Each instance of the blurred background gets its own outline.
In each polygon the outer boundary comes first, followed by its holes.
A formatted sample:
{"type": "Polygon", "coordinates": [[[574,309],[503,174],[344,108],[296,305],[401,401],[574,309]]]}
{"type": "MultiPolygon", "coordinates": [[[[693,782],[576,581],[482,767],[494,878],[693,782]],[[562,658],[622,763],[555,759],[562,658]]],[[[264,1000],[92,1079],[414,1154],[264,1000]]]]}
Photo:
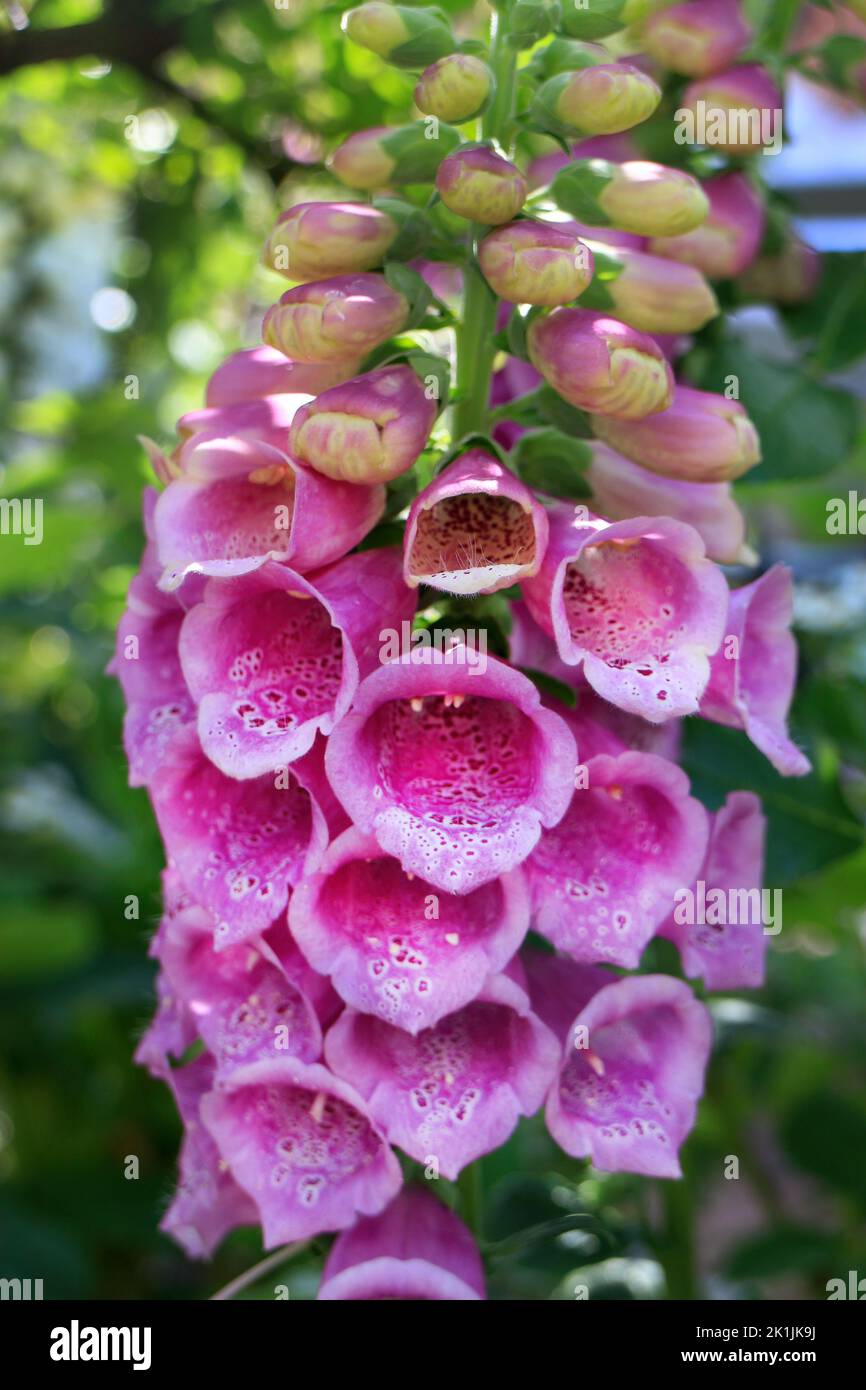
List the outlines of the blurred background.
{"type": "MultiPolygon", "coordinates": [[[[43,499],[44,540],[0,535],[0,815],[4,852],[0,889],[0,1275],[43,1278],[46,1297],[197,1299],[207,1297],[262,1256],[255,1232],[236,1232],[209,1266],[190,1263],[156,1227],[172,1189],[179,1128],[169,1093],[130,1060],[153,1003],[147,940],[157,920],[161,851],[144,791],[127,789],[119,689],[104,673],[123,599],[142,547],[139,497],[150,476],[138,435],[169,442],[178,415],[201,404],[205,379],[227,352],[257,342],[262,312],[281,290],[257,257],[278,208],[329,185],[319,161],[348,129],[407,119],[414,80],[341,39],[338,7],[309,0],[36,0],[0,10],[0,398],[3,406],[2,497],[43,499]]],[[[789,87],[789,148],[762,168],[810,241],[828,254],[816,301],[795,311],[747,307],[696,347],[689,366],[695,381],[738,372],[744,403],[762,431],[766,463],[738,489],[763,560],[794,566],[803,672],[792,725],[817,770],[804,781],[782,781],[740,734],[691,721],[686,762],[700,796],[713,807],[734,787],[758,790],[771,820],[767,886],[784,889],[784,930],[772,941],[766,989],[713,1001],[719,1036],[698,1126],[685,1151],[682,1184],[598,1175],[558,1152],[535,1121],[483,1164],[492,1297],[528,1299],[571,1298],[582,1283],[594,1298],[825,1298],[826,1281],[866,1266],[866,536],[828,536],[826,500],[866,489],[866,439],[857,395],[866,387],[866,112],[798,77],[789,87]],[[739,1157],[739,1178],[725,1177],[727,1155],[739,1157]]],[[[278,1277],[300,1298],[313,1296],[322,1250],[314,1247],[278,1277]]],[[[678,968],[663,942],[650,948],[646,967],[678,968]]],[[[832,35],[831,16],[810,10],[806,19],[832,35]]]]}

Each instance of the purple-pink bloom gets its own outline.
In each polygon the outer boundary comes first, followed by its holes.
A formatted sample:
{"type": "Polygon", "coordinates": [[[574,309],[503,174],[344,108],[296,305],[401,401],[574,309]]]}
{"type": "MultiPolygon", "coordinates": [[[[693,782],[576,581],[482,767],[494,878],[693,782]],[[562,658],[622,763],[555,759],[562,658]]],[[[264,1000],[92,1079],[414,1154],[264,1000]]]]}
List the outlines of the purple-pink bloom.
{"type": "Polygon", "coordinates": [[[246,782],[224,776],[203,753],[193,729],[177,735],[168,756],[153,778],[151,792],[154,810],[166,848],[187,889],[215,918],[214,938],[220,950],[265,931],[287,904],[290,887],[317,867],[329,838],[324,815],[307,786],[315,786],[316,772],[310,767],[320,755],[316,749],[290,768],[246,782]]]}
{"type": "Polygon", "coordinates": [[[262,776],[294,761],[310,749],[319,731],[327,735],[348,710],[360,679],[377,666],[382,630],[399,629],[413,617],[416,597],[401,580],[399,549],[372,550],[350,555],[308,578],[273,562],[235,579],[210,581],[202,599],[184,618],[179,647],[183,674],[198,710],[198,731],[206,755],[228,776],[244,779],[262,776]]]}
{"type": "Polygon", "coordinates": [[[615,978],[602,969],[528,951],[523,956],[534,1008],[562,1042],[560,1070],[547,1099],[546,1120],[550,1133],[564,1151],[574,1157],[587,1157],[601,1171],[623,1171],[674,1179],[682,1175],[677,1152],[693,1125],[712,1040],[711,1016],[685,983],[667,976],[650,975],[615,978]]]}
{"type": "Polygon", "coordinates": [[[337,1237],[328,1254],[317,1299],[329,1301],[476,1301],[485,1298],[484,1272],[481,1258],[471,1233],[458,1216],[423,1187],[405,1187],[379,1216],[361,1219],[337,1237]]]}
{"type": "Polygon", "coordinates": [[[636,420],[666,409],[672,401],[674,381],[670,366],[661,350],[651,337],[611,317],[585,309],[561,307],[532,322],[527,333],[527,349],[531,362],[558,394],[577,408],[627,420],[636,420]]]}
{"type": "Polygon", "coordinates": [[[409,365],[394,365],[364,374],[321,393],[316,399],[302,406],[293,419],[288,444],[293,455],[327,477],[354,484],[385,483],[410,469],[424,448],[437,413],[437,401],[428,396],[424,383],[409,365]]]}
{"type": "Polygon", "coordinates": [[[663,476],[645,469],[600,441],[588,441],[591,457],[586,476],[592,490],[595,509],[607,519],[616,521],[638,516],[666,516],[689,524],[701,535],[710,559],[729,564],[743,563],[753,557],[745,542],[746,527],[743,515],[732,496],[729,483],[692,482],[663,476]]]}
{"type": "Polygon", "coordinates": [[[190,1258],[209,1258],[227,1233],[239,1226],[257,1224],[258,1214],[255,1204],[244,1190],[238,1186],[229,1170],[221,1160],[216,1145],[200,1119],[199,1110],[201,1099],[212,1087],[214,1067],[213,1059],[204,1054],[180,1068],[170,1069],[165,1077],[174,1096],[185,1129],[179,1157],[177,1187],[172,1201],[160,1223],[160,1229],[180,1244],[190,1258]]]}
{"type": "Polygon", "coordinates": [[[453,461],[412,501],[404,535],[404,579],[412,587],[422,584],[450,593],[470,595],[491,593],[537,573],[546,547],[548,534],[547,514],[528,488],[500,462],[481,448],[473,448],[453,461]]]}
{"type": "Polygon", "coordinates": [[[373,1215],[383,1210],[402,1185],[400,1166],[359,1094],[318,1063],[307,1064],[286,1056],[243,1066],[216,1080],[214,1089],[201,1100],[201,1117],[235,1179],[256,1203],[266,1248],[349,1227],[358,1215],[373,1215]]]}
{"type": "Polygon", "coordinates": [[[749,791],[731,792],[720,810],[711,816],[710,837],[706,857],[694,885],[682,884],[676,907],[659,932],[678,946],[684,971],[689,978],[702,977],[708,991],[757,988],[763,984],[768,940],[761,915],[762,898],[766,821],[759,798],[749,791]],[[727,907],[736,903],[735,915],[727,907]]]}
{"type": "Polygon", "coordinates": [[[765,212],[761,197],[748,179],[738,171],[718,175],[706,181],[702,186],[710,202],[710,211],[705,221],[693,231],[676,236],[652,238],[647,248],[653,255],[674,259],[693,266],[713,280],[738,276],[756,257],[764,234],[765,212]]]}
{"type": "Polygon", "coordinates": [[[531,852],[544,826],[554,825],[563,815],[572,794],[575,760],[574,740],[561,719],[543,707],[533,682],[501,661],[460,646],[444,651],[431,646],[417,648],[383,666],[360,684],[352,710],[330,735],[325,762],[333,788],[359,829],[374,835],[383,850],[399,859],[404,868],[446,892],[465,894],[518,865],[531,852]]]}
{"type": "Polygon", "coordinates": [[[556,1072],[559,1052],[555,1036],[532,1014],[526,992],[506,975],[492,977],[477,999],[416,1036],[347,1008],[325,1036],[325,1056],[332,1069],[358,1089],[368,1102],[371,1114],[390,1140],[419,1163],[437,1163],[440,1174],[453,1180],[468,1163],[506,1142],[521,1115],[533,1114],[541,1105],[556,1072]]]}
{"type": "Polygon", "coordinates": [[[789,738],[787,730],[788,714],[796,683],[797,644],[790,630],[793,610],[793,587],[790,569],[777,564],[753,582],[731,591],[724,640],[712,661],[709,682],[701,700],[700,715],[729,727],[742,729],[782,776],[800,776],[810,772],[810,762],[789,738]]]}
{"type": "Polygon", "coordinates": [[[329,846],[318,872],[302,880],[291,897],[289,919],[291,933],[314,970],[329,976],[335,989],[352,1008],[415,1034],[475,999],[489,975],[503,969],[521,944],[529,925],[529,897],[523,874],[518,868],[460,897],[436,890],[385,853],[373,837],[351,827],[329,846]]]}
{"type": "Polygon", "coordinates": [[[720,571],[706,556],[702,539],[692,527],[671,519],[642,517],[611,523],[592,517],[583,506],[559,505],[550,513],[550,540],[540,573],[522,585],[530,615],[556,642],[559,656],[568,666],[580,666],[590,685],[607,700],[654,723],[695,712],[709,677],[709,655],[716,651],[723,637],[728,588],[720,571]]]}
{"type": "Polygon", "coordinates": [[[269,346],[262,345],[236,352],[224,360],[211,376],[206,387],[206,408],[225,407],[273,396],[292,394],[314,395],[355,374],[358,363],[304,363],[291,361],[284,354],[269,346]]]}
{"type": "Polygon", "coordinates": [[[163,587],[176,588],[191,571],[226,577],[247,574],[274,559],[290,562],[295,569],[305,572],[340,558],[359,542],[378,521],[384,508],[385,496],[382,485],[360,486],[326,478],[301,464],[284,451],[257,439],[236,436],[222,439],[194,438],[180,450],[181,472],[161,494],[155,508],[154,525],[160,560],[165,568],[163,587]]]}
{"type": "Polygon", "coordinates": [[[645,946],[668,916],[676,888],[693,881],[703,860],[708,838],[707,812],[689,793],[689,782],[684,772],[669,759],[638,751],[593,754],[585,745],[578,727],[570,721],[585,768],[585,783],[577,788],[565,816],[555,828],[545,831],[525,866],[533,896],[533,928],[577,961],[636,968],[645,946]]]}

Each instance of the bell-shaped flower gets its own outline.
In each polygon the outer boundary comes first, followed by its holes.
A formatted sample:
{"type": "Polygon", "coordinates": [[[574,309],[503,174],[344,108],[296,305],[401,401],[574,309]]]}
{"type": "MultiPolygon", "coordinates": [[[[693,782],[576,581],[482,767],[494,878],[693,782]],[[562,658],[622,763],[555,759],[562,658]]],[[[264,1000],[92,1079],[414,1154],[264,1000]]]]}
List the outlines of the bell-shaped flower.
{"type": "Polygon", "coordinates": [[[560,1055],[556,1039],[532,1013],[524,990],[505,975],[493,977],[476,1000],[415,1036],[367,1015],[347,1008],[325,1036],[325,1055],[330,1067],[365,1097],[372,1116],[391,1142],[424,1166],[435,1164],[439,1174],[453,1180],[467,1164],[505,1143],[522,1115],[534,1114],[541,1106],[555,1074],[560,1055]]]}
{"type": "Polygon", "coordinates": [[[412,587],[422,584],[444,592],[467,595],[491,593],[538,573],[547,543],[548,523],[546,512],[526,486],[500,462],[483,449],[473,448],[449,464],[411,504],[404,537],[404,579],[412,587]]]}
{"type": "Polygon", "coordinates": [[[232,1176],[256,1204],[267,1248],[350,1227],[358,1215],[374,1215],[383,1210],[400,1188],[402,1179],[399,1165],[361,1097],[319,1063],[307,1064],[287,1056],[251,1063],[215,1080],[215,1087],[201,1101],[201,1116],[232,1176]]]}
{"type": "Polygon", "coordinates": [[[796,683],[797,645],[791,631],[793,592],[791,571],[777,564],[753,582],[731,591],[724,639],[712,662],[709,682],[699,707],[702,716],[724,725],[743,730],[782,776],[802,776],[810,771],[810,762],[788,737],[787,718],[796,683]]]}
{"type": "Polygon", "coordinates": [[[422,1186],[405,1187],[379,1216],[362,1218],[336,1238],[326,1260],[317,1299],[327,1301],[476,1301],[486,1298],[482,1260],[471,1233],[459,1217],[422,1186]]]}
{"type": "Polygon", "coordinates": [[[293,762],[311,748],[318,730],[327,736],[349,708],[359,680],[378,664],[382,631],[400,630],[414,616],[415,596],[400,578],[401,553],[394,548],[356,552],[308,578],[274,562],[236,579],[210,581],[201,602],[188,612],[181,630],[179,649],[183,673],[198,709],[198,730],[204,752],[228,777],[256,778],[293,762]]]}
{"type": "Polygon", "coordinates": [[[529,897],[522,872],[518,868],[462,896],[443,893],[404,869],[371,837],[352,827],[330,845],[317,873],[304,879],[293,892],[288,923],[294,938],[313,970],[329,976],[335,989],[351,1007],[415,1035],[475,999],[488,976],[503,969],[521,944],[529,925],[529,897]]]}
{"type": "Polygon", "coordinates": [[[573,739],[563,721],[542,706],[534,683],[501,661],[464,645],[443,650],[423,645],[386,664],[360,684],[352,710],[329,737],[325,766],[336,793],[358,828],[369,834],[410,873],[447,892],[465,894],[522,863],[537,842],[543,826],[555,825],[567,809],[574,783],[575,755],[573,739]]]}
{"type": "Polygon", "coordinates": [[[694,883],[680,885],[673,911],[659,933],[676,943],[686,976],[703,978],[707,990],[734,990],[760,987],[764,981],[768,937],[763,916],[763,880],[766,822],[759,799],[753,792],[731,792],[718,812],[712,815],[707,855],[694,883]]]}
{"type": "Polygon", "coordinates": [[[599,737],[584,739],[580,722],[566,719],[576,736],[583,774],[564,818],[544,834],[524,867],[532,890],[534,929],[577,961],[636,968],[644,947],[669,915],[676,890],[696,877],[706,849],[708,834],[707,812],[690,793],[686,774],[667,758],[644,752],[594,753],[599,737]]]}
{"type": "Polygon", "coordinates": [[[595,967],[581,966],[561,958],[526,952],[523,957],[535,1010],[562,1042],[560,1069],[547,1100],[546,1117],[548,1130],[563,1150],[574,1157],[587,1157],[601,1171],[624,1171],[673,1179],[681,1175],[678,1151],[693,1125],[712,1040],[711,1016],[685,983],[664,975],[648,975],[617,978],[595,967]]]}
{"type": "Polygon", "coordinates": [[[205,398],[207,408],[226,407],[273,396],[297,394],[314,396],[356,373],[358,363],[309,363],[293,362],[275,348],[263,345],[239,351],[227,357],[214,372],[207,383],[205,398]]]}
{"type": "Polygon", "coordinates": [[[523,594],[532,617],[556,643],[559,657],[567,666],[581,666],[586,679],[597,693],[622,709],[657,723],[696,711],[710,675],[709,657],[721,645],[727,608],[727,586],[721,571],[706,556],[703,541],[692,527],[669,518],[640,517],[611,523],[592,517],[584,506],[559,505],[551,513],[550,541],[539,575],[523,583],[523,594]]]}
{"type": "Polygon", "coordinates": [[[203,753],[193,730],[177,735],[167,758],[152,780],[151,791],[154,810],[167,851],[189,891],[215,918],[214,939],[219,950],[264,932],[286,907],[291,886],[317,867],[329,838],[325,818],[307,785],[315,787],[316,775],[309,766],[320,755],[315,749],[303,761],[272,775],[241,782],[223,775],[203,753]]]}
{"type": "Polygon", "coordinates": [[[223,577],[243,575],[264,565],[270,559],[286,561],[302,572],[318,568],[348,553],[375,525],[384,510],[385,496],[382,485],[358,486],[323,477],[271,444],[241,436],[203,440],[197,435],[181,449],[181,473],[171,481],[155,505],[154,526],[159,555],[164,568],[162,583],[165,588],[176,588],[192,571],[223,577]]]}

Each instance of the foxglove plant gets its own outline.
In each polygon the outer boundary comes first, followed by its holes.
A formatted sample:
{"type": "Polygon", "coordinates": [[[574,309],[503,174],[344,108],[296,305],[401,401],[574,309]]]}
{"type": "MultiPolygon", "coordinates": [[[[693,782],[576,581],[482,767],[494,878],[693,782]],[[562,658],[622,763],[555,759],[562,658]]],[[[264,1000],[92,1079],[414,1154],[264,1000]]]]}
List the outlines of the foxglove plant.
{"type": "MultiPolygon", "coordinates": [[[[685,716],[742,729],[784,776],[809,770],[785,726],[797,671],[788,575],[780,567],[732,589],[719,564],[756,563],[730,483],[760,461],[759,435],[739,401],[689,384],[681,351],[728,300],[711,282],[742,274],[758,260],[765,214],[754,177],[727,159],[665,166],[642,156],[641,133],[668,89],[690,78],[684,101],[777,105],[774,81],[745,55],[751,31],[736,0],[701,0],[669,9],[649,0],[611,0],[591,6],[499,0],[488,41],[458,41],[440,10],[368,2],[345,15],[347,39],[414,75],[419,122],[350,133],[328,161],[347,197],[289,205],[268,237],[263,260],[291,285],[264,315],[263,344],[232,355],[211,377],[203,409],[182,417],[173,448],[148,447],[162,490],[145,495],[146,550],[118,632],[114,669],[124,688],[130,782],[147,787],[166,849],[165,914],[153,941],[159,1006],[137,1055],[173,1092],[185,1129],[178,1190],[162,1224],[192,1256],[207,1256],[235,1225],[260,1223],[266,1246],[336,1235],[323,1272],[320,1299],[482,1299],[477,1165],[535,1113],[564,1153],[607,1171],[676,1179],[705,1078],[711,1015],[686,980],[645,969],[647,947],[661,935],[677,946],[684,974],[711,989],[754,987],[764,979],[766,938],[759,924],[690,922],[676,909],[683,892],[761,889],[765,822],[755,794],[736,790],[711,815],[677,763],[685,716]],[[636,22],[653,61],[620,59],[599,41],[636,22]]],[[[743,128],[719,148],[742,157],[743,128]]]]}

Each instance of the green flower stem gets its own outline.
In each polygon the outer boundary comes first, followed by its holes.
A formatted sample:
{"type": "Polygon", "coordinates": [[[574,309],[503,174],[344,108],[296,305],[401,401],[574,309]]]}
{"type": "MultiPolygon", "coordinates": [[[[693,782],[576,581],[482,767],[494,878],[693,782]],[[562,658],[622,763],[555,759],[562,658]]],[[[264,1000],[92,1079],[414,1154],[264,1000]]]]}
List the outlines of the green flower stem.
{"type": "MultiPolygon", "coordinates": [[[[479,225],[472,225],[470,259],[464,270],[463,320],[457,331],[457,359],[456,382],[458,398],[454,413],[454,433],[456,440],[473,432],[487,433],[490,380],[496,350],[493,344],[498,300],[479,270],[475,254],[478,239],[489,229],[479,225]]],[[[511,122],[514,106],[517,53],[506,43],[504,18],[494,12],[492,23],[490,62],[496,85],[494,98],[483,119],[482,129],[483,137],[503,142],[511,122]]]]}

